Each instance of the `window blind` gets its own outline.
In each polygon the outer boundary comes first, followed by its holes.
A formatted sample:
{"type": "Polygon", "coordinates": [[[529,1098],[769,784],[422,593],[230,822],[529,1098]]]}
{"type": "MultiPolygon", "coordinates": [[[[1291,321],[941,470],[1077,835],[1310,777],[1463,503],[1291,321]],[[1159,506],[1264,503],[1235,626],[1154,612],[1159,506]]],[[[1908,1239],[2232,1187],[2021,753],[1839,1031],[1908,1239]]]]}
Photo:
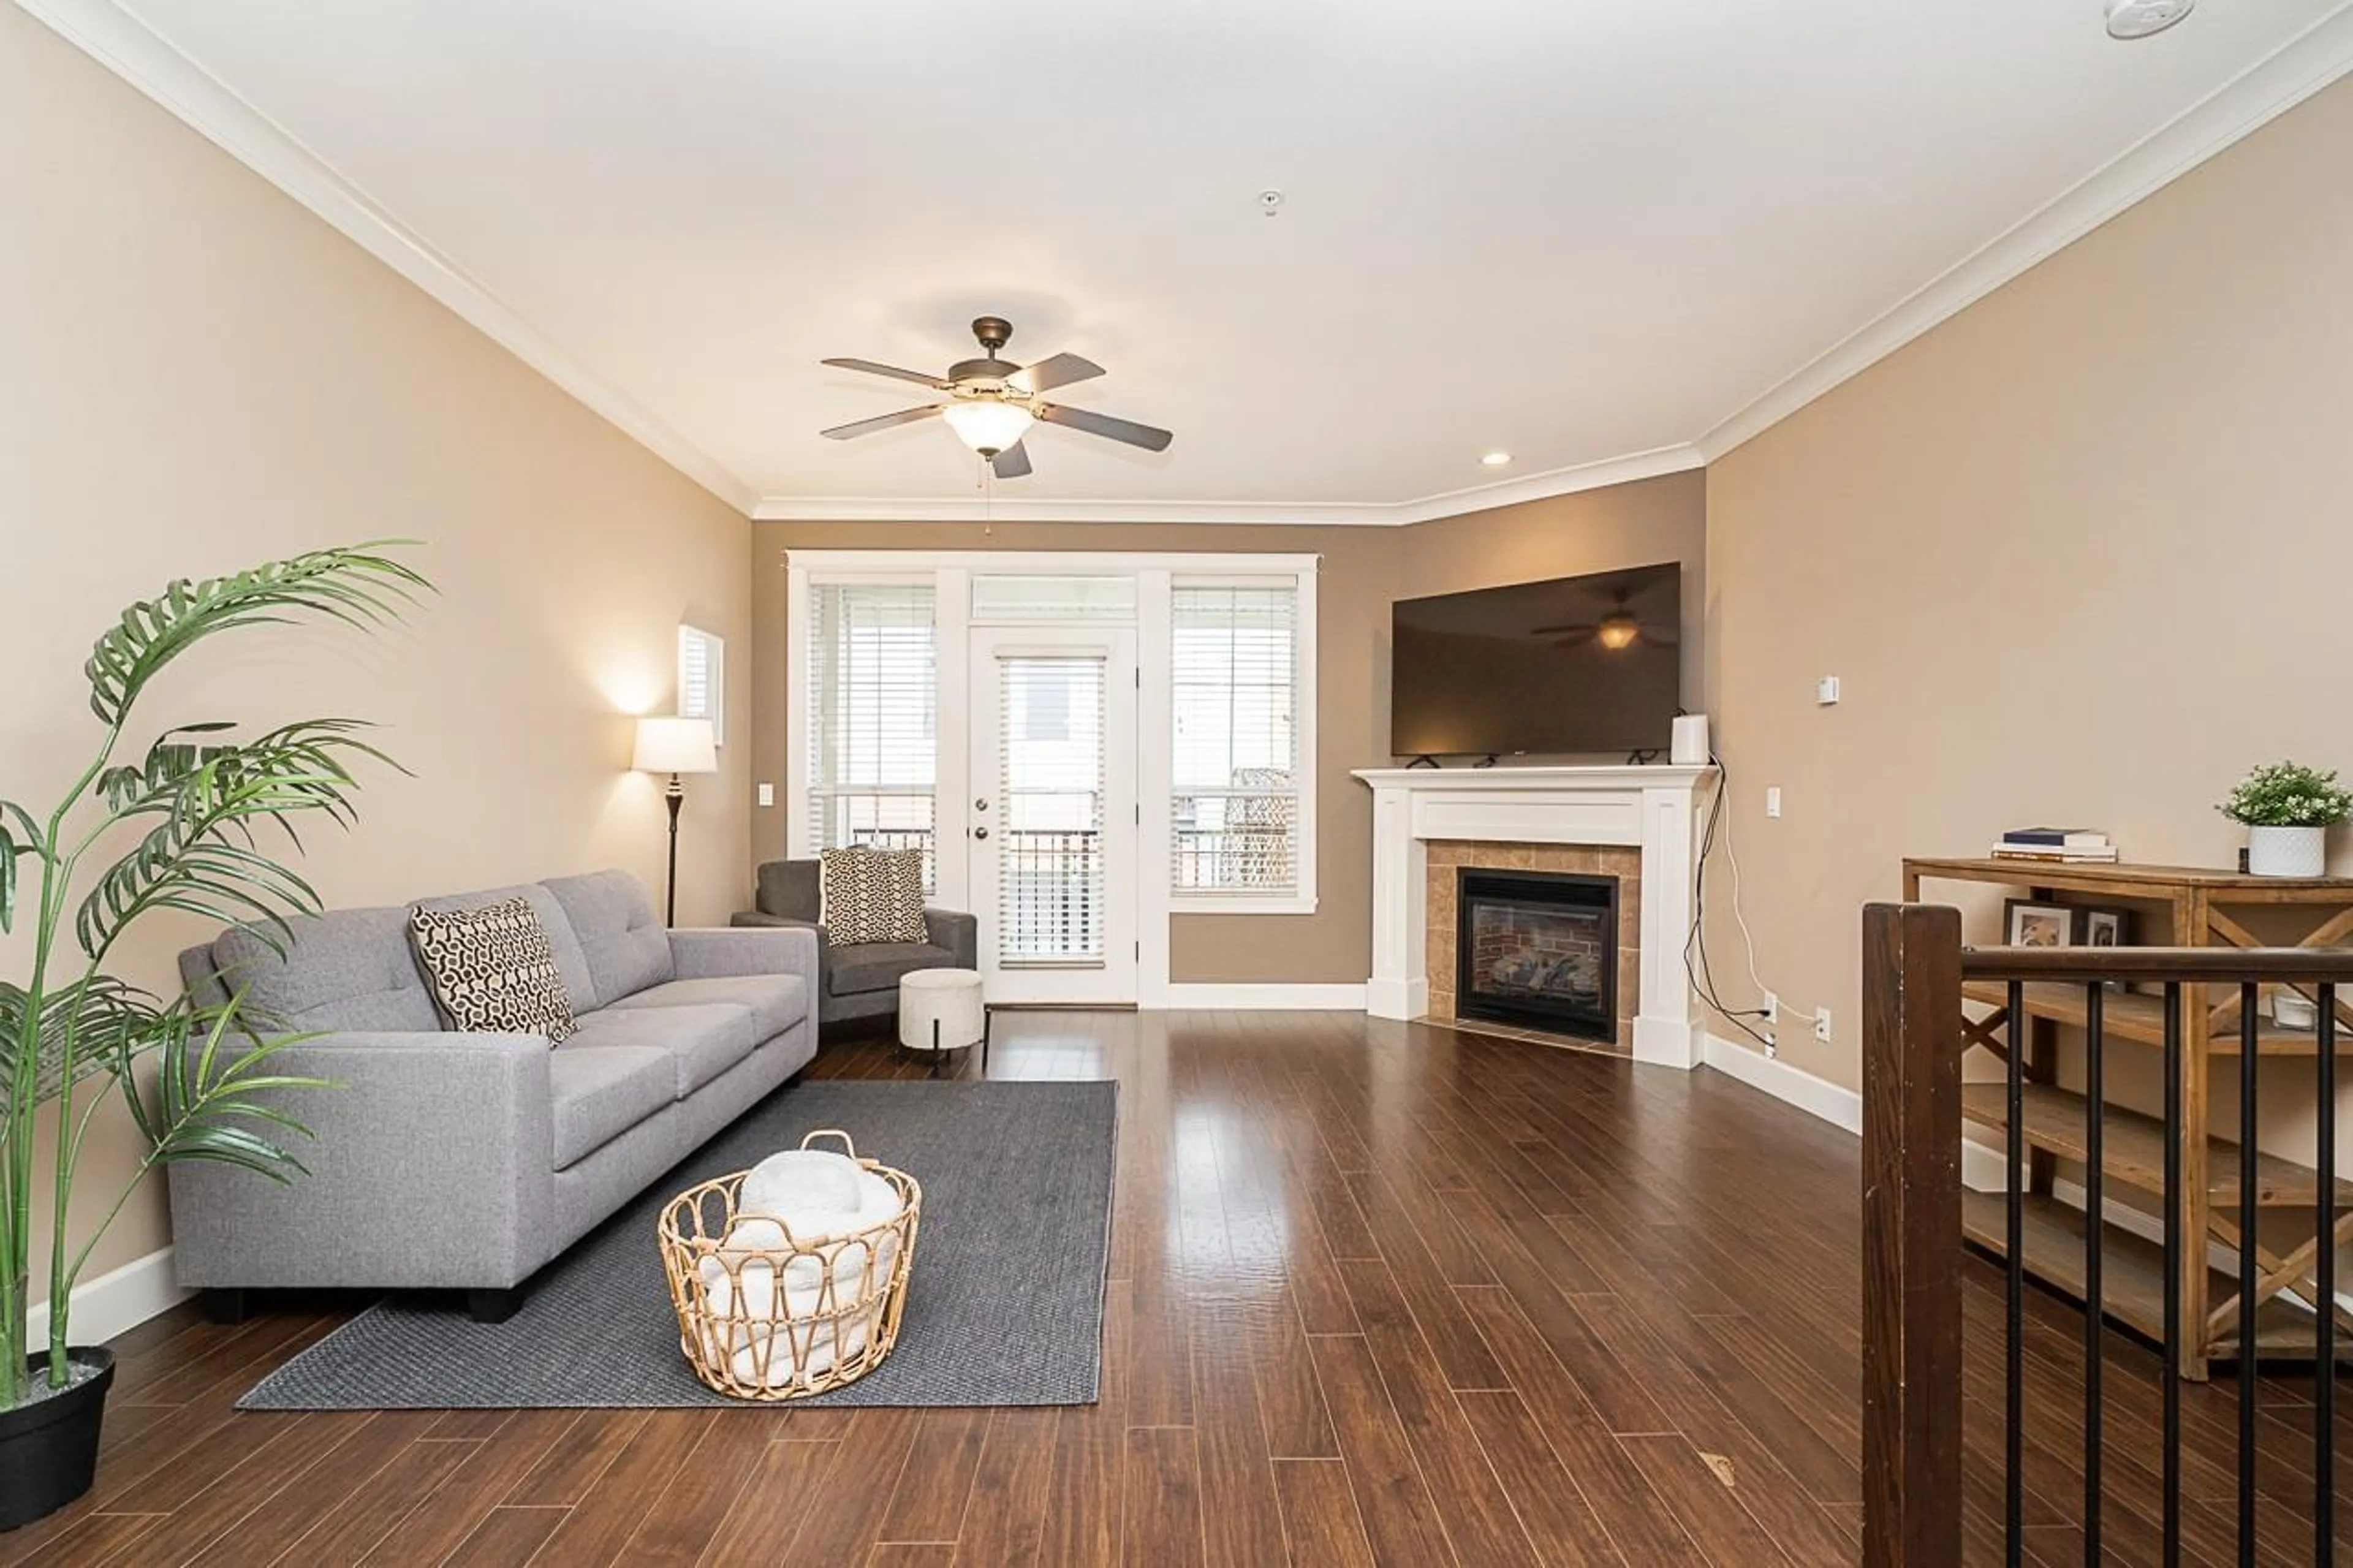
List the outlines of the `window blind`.
{"type": "Polygon", "coordinates": [[[936,655],[934,590],[929,584],[818,584],[809,592],[807,810],[807,841],[812,849],[857,846],[923,850],[925,891],[935,889],[936,655]]]}
{"type": "Polygon", "coordinates": [[[1106,671],[1101,657],[1016,656],[1000,658],[1000,836],[997,847],[998,957],[1000,964],[1101,964],[1104,958],[1105,866],[1103,847],[1106,671]]]}
{"type": "Polygon", "coordinates": [[[1171,888],[1179,896],[1206,898],[1288,896],[1300,889],[1298,741],[1296,728],[1299,679],[1297,587],[1289,581],[1263,585],[1176,585],[1172,591],[1173,706],[1171,888]]]}
{"type": "Polygon", "coordinates": [[[677,710],[680,717],[709,719],[712,726],[714,743],[724,744],[723,679],[723,642],[716,635],[682,624],[678,629],[677,710]]]}

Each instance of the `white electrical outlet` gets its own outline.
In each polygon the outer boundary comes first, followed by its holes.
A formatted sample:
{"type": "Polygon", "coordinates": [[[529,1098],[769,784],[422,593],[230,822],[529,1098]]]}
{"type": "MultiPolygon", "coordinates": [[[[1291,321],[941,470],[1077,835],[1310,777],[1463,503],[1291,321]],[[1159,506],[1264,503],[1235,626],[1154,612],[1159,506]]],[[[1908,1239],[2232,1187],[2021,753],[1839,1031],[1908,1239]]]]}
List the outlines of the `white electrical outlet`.
{"type": "Polygon", "coordinates": [[[1829,1044],[1832,1039],[1832,1016],[1830,1007],[1824,1006],[1817,1009],[1814,1016],[1814,1031],[1817,1041],[1829,1044]]]}
{"type": "Polygon", "coordinates": [[[1780,1020],[1780,1011],[1778,993],[1767,990],[1762,995],[1761,1007],[1768,1023],[1777,1025],[1780,1020]]]}
{"type": "Polygon", "coordinates": [[[1782,792],[1780,786],[1767,786],[1765,810],[1768,818],[1779,818],[1782,815],[1782,792]]]}

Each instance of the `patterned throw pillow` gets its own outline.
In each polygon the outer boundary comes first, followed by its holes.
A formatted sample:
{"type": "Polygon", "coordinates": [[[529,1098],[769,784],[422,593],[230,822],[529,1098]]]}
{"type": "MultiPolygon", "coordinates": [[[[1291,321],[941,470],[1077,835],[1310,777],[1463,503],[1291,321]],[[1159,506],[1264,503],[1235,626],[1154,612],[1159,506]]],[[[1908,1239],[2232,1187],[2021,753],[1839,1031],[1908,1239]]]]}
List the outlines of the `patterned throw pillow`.
{"type": "Polygon", "coordinates": [[[411,909],[409,922],[415,947],[440,1010],[454,1029],[464,1032],[511,1032],[542,1034],[553,1044],[571,1037],[576,1026],[547,933],[526,900],[520,897],[470,910],[411,909]]]}
{"type": "Polygon", "coordinates": [[[928,940],[923,916],[923,855],[921,850],[884,851],[858,848],[823,850],[821,858],[822,915],[829,946],[843,946],[876,942],[923,942],[928,940]]]}

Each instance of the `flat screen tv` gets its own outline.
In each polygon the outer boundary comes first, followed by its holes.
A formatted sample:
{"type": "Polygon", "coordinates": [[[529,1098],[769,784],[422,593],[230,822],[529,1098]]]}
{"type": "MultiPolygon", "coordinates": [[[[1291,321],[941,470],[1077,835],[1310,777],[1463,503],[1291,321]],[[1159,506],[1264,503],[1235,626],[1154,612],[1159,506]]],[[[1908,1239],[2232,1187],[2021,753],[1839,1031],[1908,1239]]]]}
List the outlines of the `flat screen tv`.
{"type": "Polygon", "coordinates": [[[1680,566],[1668,563],[1397,602],[1392,615],[1392,752],[1400,756],[1564,754],[1630,752],[1667,748],[1679,698],[1680,566]]]}

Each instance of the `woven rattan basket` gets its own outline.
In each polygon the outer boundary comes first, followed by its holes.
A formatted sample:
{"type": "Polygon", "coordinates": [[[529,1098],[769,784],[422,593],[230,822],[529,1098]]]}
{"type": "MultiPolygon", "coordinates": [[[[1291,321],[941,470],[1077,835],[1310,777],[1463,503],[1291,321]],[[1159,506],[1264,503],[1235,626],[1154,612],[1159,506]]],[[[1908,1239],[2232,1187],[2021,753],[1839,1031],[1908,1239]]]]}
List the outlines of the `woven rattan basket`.
{"type": "Polygon", "coordinates": [[[807,1397],[853,1383],[881,1364],[896,1344],[923,1200],[919,1184],[905,1173],[858,1157],[848,1133],[829,1129],[807,1135],[804,1149],[819,1138],[837,1138],[860,1165],[889,1184],[902,1202],[896,1216],[860,1230],[830,1237],[796,1237],[772,1217],[737,1213],[744,1171],[681,1192],[666,1205],[658,1225],[659,1243],[680,1328],[681,1351],[702,1382],[720,1393],[743,1399],[774,1401],[807,1397]],[[740,1218],[769,1230],[758,1245],[728,1241],[740,1218]]]}

